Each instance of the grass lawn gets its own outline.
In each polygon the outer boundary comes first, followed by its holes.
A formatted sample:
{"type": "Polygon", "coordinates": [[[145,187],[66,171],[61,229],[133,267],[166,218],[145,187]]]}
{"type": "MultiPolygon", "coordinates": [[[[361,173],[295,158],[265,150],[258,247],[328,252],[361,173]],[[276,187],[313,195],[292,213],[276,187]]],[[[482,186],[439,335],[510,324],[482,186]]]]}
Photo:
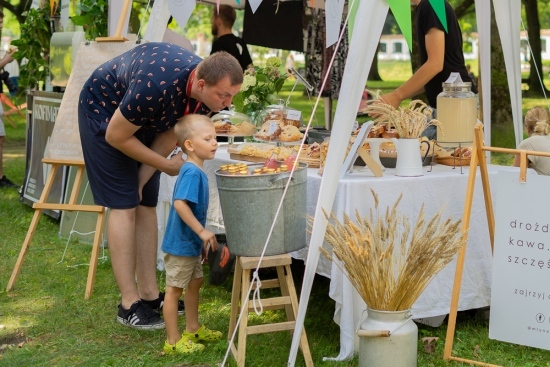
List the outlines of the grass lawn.
{"type": "MultiPolygon", "coordinates": [[[[20,202],[17,190],[3,188],[0,192],[0,310],[0,366],[148,366],[219,366],[226,352],[227,339],[208,345],[203,354],[184,357],[167,356],[160,352],[166,335],[163,330],[147,332],[128,329],[116,323],[115,318],[120,296],[114,281],[106,248],[97,270],[94,292],[90,300],[83,300],[91,246],[77,241],[68,242],[58,236],[60,223],[43,215],[14,290],[6,293],[6,287],[33,215],[33,210],[20,202]]],[[[550,352],[537,349],[494,341],[488,338],[488,322],[476,312],[460,312],[458,319],[454,354],[462,357],[507,366],[530,367],[550,366],[550,352]]],[[[334,302],[328,297],[330,281],[318,275],[314,282],[305,324],[315,365],[351,367],[358,366],[358,359],[342,362],[323,361],[324,356],[337,356],[339,349],[339,327],[333,322],[334,302]]],[[[248,366],[285,367],[292,336],[286,332],[249,336],[246,357],[248,366]]],[[[227,334],[230,310],[231,276],[223,286],[216,287],[205,284],[201,292],[200,309],[200,321],[227,334]]],[[[4,150],[4,167],[7,176],[17,183],[22,183],[24,178],[25,122],[15,116],[16,127],[6,124],[8,140],[4,150]]],[[[446,329],[446,324],[438,328],[419,325],[418,366],[466,366],[466,364],[445,362],[442,358],[446,329]],[[420,340],[425,337],[438,337],[434,351],[425,350],[420,340]]],[[[291,99],[291,106],[302,110],[306,121],[310,116],[314,100],[303,96],[303,88],[299,86],[291,99]]],[[[387,83],[372,83],[372,88],[392,89],[406,79],[406,65],[391,65],[394,72],[401,67],[400,79],[387,83]]],[[[278,321],[283,317],[280,311],[267,311],[253,318],[254,322],[278,321]]],[[[297,262],[293,267],[293,274],[299,291],[304,264],[297,262]]],[[[324,125],[324,107],[322,101],[315,115],[316,125],[324,125]]],[[[525,100],[524,109],[536,104],[544,104],[543,100],[525,100]]],[[[291,86],[288,82],[281,94],[286,98],[291,86]]],[[[158,272],[159,285],[164,286],[164,273],[158,272]]],[[[300,352],[295,366],[305,366],[300,352]]],[[[231,357],[227,366],[236,366],[231,357]]],[[[209,270],[205,267],[205,276],[207,280],[209,270]]],[[[509,164],[509,160],[503,159],[503,164],[509,164]]]]}

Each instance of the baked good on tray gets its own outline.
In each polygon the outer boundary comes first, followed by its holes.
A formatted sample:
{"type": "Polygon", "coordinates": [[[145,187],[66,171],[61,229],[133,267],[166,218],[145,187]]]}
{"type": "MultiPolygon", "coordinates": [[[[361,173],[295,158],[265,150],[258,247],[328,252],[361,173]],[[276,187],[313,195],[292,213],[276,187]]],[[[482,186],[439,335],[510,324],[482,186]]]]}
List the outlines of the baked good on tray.
{"type": "Polygon", "coordinates": [[[256,130],[256,126],[253,124],[245,121],[239,124],[231,125],[229,132],[230,134],[241,135],[249,135],[249,136],[253,135],[256,130]]]}
{"type": "Polygon", "coordinates": [[[221,133],[225,134],[229,132],[232,126],[227,120],[219,120],[214,122],[214,126],[216,133],[221,133]]]}
{"type": "Polygon", "coordinates": [[[279,139],[284,142],[291,142],[298,141],[303,138],[303,135],[296,126],[291,125],[287,125],[282,128],[282,130],[279,139]]]}
{"type": "Polygon", "coordinates": [[[264,140],[272,140],[277,139],[280,135],[282,131],[282,130],[277,120],[268,120],[263,123],[263,124],[259,131],[256,135],[257,138],[264,140]]]}

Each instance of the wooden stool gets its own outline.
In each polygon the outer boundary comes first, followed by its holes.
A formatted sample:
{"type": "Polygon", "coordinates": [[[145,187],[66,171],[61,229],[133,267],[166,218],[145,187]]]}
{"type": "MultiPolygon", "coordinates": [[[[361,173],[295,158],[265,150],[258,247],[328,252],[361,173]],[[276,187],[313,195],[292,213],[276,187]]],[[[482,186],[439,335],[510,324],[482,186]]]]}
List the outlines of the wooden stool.
{"type": "MultiPolygon", "coordinates": [[[[294,330],[298,304],[298,300],[290,268],[291,258],[288,254],[263,257],[260,268],[275,267],[277,272],[277,279],[261,280],[261,289],[274,288],[280,288],[282,297],[262,298],[261,302],[264,310],[285,309],[287,318],[287,322],[271,323],[252,326],[248,326],[248,313],[254,312],[253,300],[247,299],[248,290],[251,282],[251,270],[256,269],[260,261],[260,257],[245,257],[237,256],[232,290],[231,311],[228,340],[231,340],[242,307],[246,307],[247,311],[240,322],[237,337],[237,346],[232,342],[231,351],[239,367],[245,367],[246,339],[248,335],[288,330],[294,330]]],[[[307,367],[314,367],[305,331],[303,328],[300,340],[300,346],[307,367]]],[[[257,287],[254,283],[252,290],[257,287]]]]}

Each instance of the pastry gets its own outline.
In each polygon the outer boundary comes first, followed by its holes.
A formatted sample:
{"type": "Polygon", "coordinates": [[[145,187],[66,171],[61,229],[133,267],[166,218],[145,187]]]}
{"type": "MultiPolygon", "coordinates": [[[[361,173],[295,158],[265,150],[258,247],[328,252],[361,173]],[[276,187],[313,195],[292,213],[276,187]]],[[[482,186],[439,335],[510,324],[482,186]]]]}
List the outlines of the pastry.
{"type": "Polygon", "coordinates": [[[285,118],[284,117],[283,122],[284,126],[290,125],[294,126],[298,128],[301,126],[301,122],[298,120],[293,120],[285,118]]]}
{"type": "Polygon", "coordinates": [[[308,145],[306,149],[306,153],[307,157],[312,158],[320,158],[320,146],[316,141],[315,143],[308,145]]]}
{"type": "Polygon", "coordinates": [[[283,121],[284,120],[284,116],[282,111],[278,110],[270,112],[264,119],[264,122],[271,120],[283,121]]]}
{"type": "Polygon", "coordinates": [[[255,125],[245,121],[239,124],[233,125],[230,128],[230,134],[248,135],[250,136],[254,134],[256,127],[255,125]]]}
{"type": "Polygon", "coordinates": [[[280,135],[282,130],[280,126],[279,125],[277,120],[267,120],[262,126],[260,130],[257,134],[256,137],[260,139],[266,140],[270,140],[277,139],[280,135]],[[271,122],[276,122],[274,123],[271,122]]]}
{"type": "Polygon", "coordinates": [[[391,128],[388,130],[384,131],[381,135],[382,138],[390,139],[391,138],[399,138],[399,135],[396,129],[395,128],[391,128]]]}
{"type": "Polygon", "coordinates": [[[216,133],[228,133],[230,130],[232,126],[230,122],[226,120],[219,120],[215,122],[214,121],[214,126],[216,133]]]}
{"type": "Polygon", "coordinates": [[[386,131],[384,123],[379,125],[376,125],[372,127],[367,136],[367,138],[377,138],[381,137],[384,132],[386,131]]]}
{"type": "Polygon", "coordinates": [[[456,148],[456,149],[453,155],[456,157],[467,157],[467,158],[471,157],[471,149],[469,148],[456,148]]]}
{"type": "Polygon", "coordinates": [[[284,142],[290,142],[297,141],[303,138],[303,135],[296,126],[288,125],[283,127],[282,131],[280,134],[279,139],[284,142]]]}

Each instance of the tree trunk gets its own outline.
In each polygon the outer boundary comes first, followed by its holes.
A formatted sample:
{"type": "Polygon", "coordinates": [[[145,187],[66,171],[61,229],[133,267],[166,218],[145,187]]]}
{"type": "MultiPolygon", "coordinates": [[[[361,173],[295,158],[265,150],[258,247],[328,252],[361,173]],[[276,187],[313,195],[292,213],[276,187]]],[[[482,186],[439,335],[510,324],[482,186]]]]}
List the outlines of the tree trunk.
{"type": "Polygon", "coordinates": [[[371,68],[369,72],[367,80],[370,81],[382,81],[382,79],[379,73],[378,66],[378,52],[380,47],[380,43],[378,43],[374,58],[372,62],[371,68]]]}
{"type": "Polygon", "coordinates": [[[26,16],[22,15],[26,11],[30,9],[31,3],[30,1],[21,1],[17,4],[15,5],[11,4],[11,1],[7,0],[0,0],[0,7],[3,8],[4,12],[9,11],[16,17],[20,24],[24,23],[26,16]]]}
{"type": "Polygon", "coordinates": [[[454,9],[456,15],[458,19],[462,18],[463,16],[473,10],[469,8],[473,5],[474,5],[475,0],[464,0],[461,4],[457,5],[454,9]]]}
{"type": "Polygon", "coordinates": [[[542,68],[541,51],[540,24],[538,10],[537,0],[523,0],[526,14],[527,28],[529,43],[531,48],[530,63],[530,71],[528,81],[529,88],[528,93],[530,97],[539,96],[544,96],[544,93],[549,93],[542,83],[544,79],[544,73],[542,68]]]}
{"type": "Polygon", "coordinates": [[[513,120],[510,96],[502,46],[494,14],[493,8],[491,5],[491,99],[486,103],[491,103],[491,118],[492,134],[493,141],[490,145],[494,145],[495,137],[499,136],[497,145],[503,147],[515,147],[513,120]]]}
{"type": "Polygon", "coordinates": [[[411,12],[412,30],[412,50],[410,50],[411,56],[411,66],[413,73],[421,66],[420,55],[418,51],[419,45],[418,47],[418,42],[416,26],[415,27],[416,11],[416,6],[414,6],[411,12]]]}

